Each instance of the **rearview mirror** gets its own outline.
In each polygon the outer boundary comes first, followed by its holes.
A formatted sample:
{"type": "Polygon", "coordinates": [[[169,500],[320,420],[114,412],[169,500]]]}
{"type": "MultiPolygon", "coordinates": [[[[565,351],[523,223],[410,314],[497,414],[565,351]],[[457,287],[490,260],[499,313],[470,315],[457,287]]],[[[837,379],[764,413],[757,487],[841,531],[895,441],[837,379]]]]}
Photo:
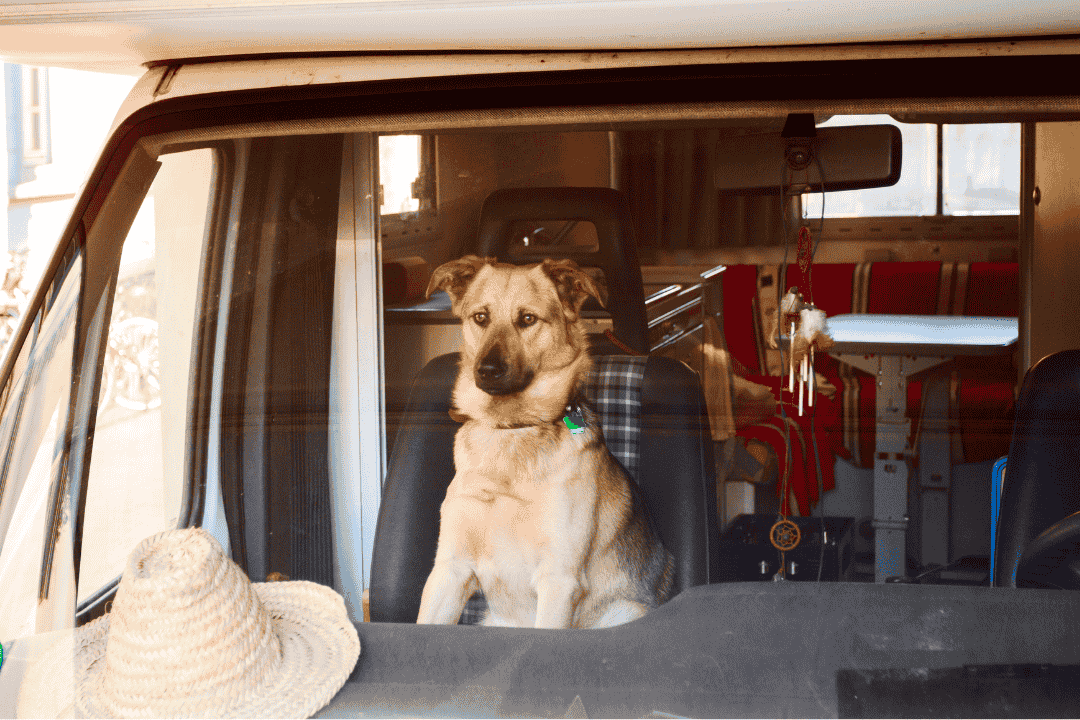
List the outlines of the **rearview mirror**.
{"type": "Polygon", "coordinates": [[[901,132],[895,125],[870,125],[817,128],[813,137],[785,137],[780,133],[773,133],[723,137],[717,147],[722,169],[717,175],[716,186],[719,191],[743,194],[778,194],[782,183],[791,184],[790,193],[850,190],[892,186],[900,179],[902,156],[901,132]]]}

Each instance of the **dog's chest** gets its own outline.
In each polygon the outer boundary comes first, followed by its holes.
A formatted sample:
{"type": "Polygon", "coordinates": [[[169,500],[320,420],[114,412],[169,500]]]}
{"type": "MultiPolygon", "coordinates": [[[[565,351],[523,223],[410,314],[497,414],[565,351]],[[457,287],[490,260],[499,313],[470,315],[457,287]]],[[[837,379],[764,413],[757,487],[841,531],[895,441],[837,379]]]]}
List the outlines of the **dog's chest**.
{"type": "Polygon", "coordinates": [[[579,453],[569,446],[572,440],[568,432],[553,425],[532,426],[518,429],[496,429],[477,423],[466,423],[457,433],[454,456],[456,479],[481,476],[494,483],[507,494],[524,498],[552,483],[560,483],[572,466],[576,465],[579,453]]]}
{"type": "Polygon", "coordinates": [[[553,536],[565,531],[552,521],[558,514],[554,510],[567,501],[569,486],[580,473],[580,453],[569,447],[570,435],[553,427],[496,430],[469,422],[459,430],[455,443],[455,476],[448,494],[460,502],[454,502],[455,521],[475,530],[474,560],[478,578],[488,595],[517,594],[531,591],[542,548],[550,546],[553,536]]]}

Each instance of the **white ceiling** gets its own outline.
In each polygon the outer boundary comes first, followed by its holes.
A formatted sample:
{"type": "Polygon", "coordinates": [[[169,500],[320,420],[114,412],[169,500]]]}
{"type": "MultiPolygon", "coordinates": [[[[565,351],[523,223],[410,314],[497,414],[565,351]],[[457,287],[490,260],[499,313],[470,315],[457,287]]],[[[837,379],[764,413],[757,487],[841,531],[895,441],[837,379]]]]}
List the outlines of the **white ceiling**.
{"type": "Polygon", "coordinates": [[[184,58],[259,53],[380,51],[674,49],[973,39],[1080,34],[1080,3],[1071,1],[973,0],[601,0],[311,0],[84,0],[80,2],[0,2],[0,54],[10,61],[138,74],[143,62],[184,58]]]}

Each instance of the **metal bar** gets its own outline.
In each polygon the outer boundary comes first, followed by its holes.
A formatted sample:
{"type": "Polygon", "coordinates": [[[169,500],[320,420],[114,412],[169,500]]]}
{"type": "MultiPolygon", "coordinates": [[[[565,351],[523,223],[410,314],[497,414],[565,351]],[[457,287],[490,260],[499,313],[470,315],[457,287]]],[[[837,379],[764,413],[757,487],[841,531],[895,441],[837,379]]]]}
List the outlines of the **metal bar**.
{"type": "Polygon", "coordinates": [[[691,328],[682,331],[670,337],[663,340],[651,348],[650,352],[654,352],[669,346],[670,345],[684,337],[689,335],[699,330],[703,327],[703,323],[699,322],[698,324],[691,328]]]}
{"type": "Polygon", "coordinates": [[[919,535],[920,564],[925,565],[933,563],[943,566],[949,564],[949,494],[951,482],[951,446],[949,410],[951,376],[949,372],[940,372],[924,382],[923,389],[921,428],[918,433],[918,463],[919,535]]]}
{"type": "Polygon", "coordinates": [[[681,285],[675,284],[667,286],[660,290],[655,292],[647,297],[645,301],[646,306],[653,304],[667,297],[676,293],[681,289],[681,285]]]}
{"type": "Polygon", "coordinates": [[[727,269],[727,265],[719,265],[700,274],[700,277],[704,280],[709,280],[720,273],[721,273],[727,269]]]}
{"type": "Polygon", "coordinates": [[[662,323],[687,311],[692,308],[701,304],[700,296],[672,310],[667,312],[648,322],[648,328],[651,329],[662,323]]]}
{"type": "Polygon", "coordinates": [[[555,246],[560,245],[573,228],[578,224],[578,220],[572,220],[566,222],[553,239],[550,246],[555,246]]]}
{"type": "Polygon", "coordinates": [[[906,446],[909,424],[906,418],[906,379],[901,356],[878,356],[876,432],[873,499],[874,517],[872,523],[875,530],[875,583],[884,583],[888,577],[906,575],[907,482],[909,473],[906,455],[906,446]]]}

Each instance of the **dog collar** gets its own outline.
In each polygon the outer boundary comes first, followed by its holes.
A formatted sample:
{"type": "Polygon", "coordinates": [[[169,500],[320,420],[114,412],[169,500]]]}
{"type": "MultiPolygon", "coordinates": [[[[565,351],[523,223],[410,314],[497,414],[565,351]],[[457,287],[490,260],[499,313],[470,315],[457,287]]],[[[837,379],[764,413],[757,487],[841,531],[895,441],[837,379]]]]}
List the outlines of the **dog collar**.
{"type": "MultiPolygon", "coordinates": [[[[565,407],[562,421],[573,434],[579,434],[584,432],[586,424],[583,414],[579,405],[572,402],[565,407]]],[[[447,411],[450,418],[456,422],[461,423],[468,422],[471,418],[452,407],[447,411]]],[[[529,424],[513,424],[500,426],[500,429],[519,429],[533,426],[529,424]]],[[[555,424],[559,423],[556,419],[555,424]]]]}
{"type": "Polygon", "coordinates": [[[579,407],[575,402],[567,405],[564,414],[563,421],[570,430],[572,434],[579,434],[585,431],[585,421],[579,407]]]}

